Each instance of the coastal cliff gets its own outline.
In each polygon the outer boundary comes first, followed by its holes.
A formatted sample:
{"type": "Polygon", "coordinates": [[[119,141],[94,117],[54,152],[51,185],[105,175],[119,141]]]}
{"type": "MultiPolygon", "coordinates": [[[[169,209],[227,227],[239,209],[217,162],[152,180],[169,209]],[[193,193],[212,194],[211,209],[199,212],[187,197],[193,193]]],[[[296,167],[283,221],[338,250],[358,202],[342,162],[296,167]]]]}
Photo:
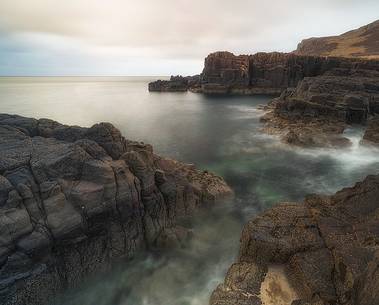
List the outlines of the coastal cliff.
{"type": "Polygon", "coordinates": [[[378,244],[379,236],[378,217],[379,175],[367,177],[363,182],[359,182],[353,187],[344,189],[331,196],[308,195],[303,203],[282,203],[251,220],[244,228],[241,239],[239,258],[235,264],[230,267],[223,284],[219,285],[212,295],[210,305],[269,305],[273,304],[290,305],[373,305],[379,303],[379,255],[378,244]]]}
{"type": "MultiPolygon", "coordinates": [[[[174,91],[179,87],[180,91],[184,91],[189,90],[206,94],[259,94],[280,95],[283,90],[290,87],[296,87],[300,81],[307,77],[313,77],[322,75],[329,71],[339,68],[344,69],[354,69],[379,70],[379,61],[350,58],[328,57],[297,55],[289,53],[257,53],[253,55],[241,55],[237,56],[229,52],[216,52],[207,56],[204,63],[204,68],[200,76],[192,79],[192,82],[185,82],[185,85],[178,86],[178,78],[174,78],[170,81],[157,81],[149,84],[149,90],[154,91],[174,91]]],[[[185,81],[186,77],[181,79],[185,81]]]]}
{"type": "Polygon", "coordinates": [[[187,237],[188,231],[177,224],[181,218],[191,216],[198,208],[230,196],[232,192],[222,178],[210,173],[200,171],[189,165],[155,155],[151,145],[128,140],[111,123],[100,123],[88,128],[64,125],[48,119],[37,120],[14,115],[0,114],[0,303],[6,305],[35,305],[48,304],[58,292],[77,285],[93,273],[108,269],[118,259],[130,259],[138,250],[181,244],[187,237]]]}

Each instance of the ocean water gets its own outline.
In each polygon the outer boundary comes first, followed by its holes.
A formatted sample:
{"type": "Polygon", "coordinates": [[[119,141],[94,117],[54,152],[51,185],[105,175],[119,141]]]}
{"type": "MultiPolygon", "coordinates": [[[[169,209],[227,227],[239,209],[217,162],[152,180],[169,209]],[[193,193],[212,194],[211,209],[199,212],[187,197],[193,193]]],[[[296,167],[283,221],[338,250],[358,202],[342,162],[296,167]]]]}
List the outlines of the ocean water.
{"type": "Polygon", "coordinates": [[[363,132],[361,128],[353,126],[346,131],[346,136],[352,140],[353,146],[347,149],[303,149],[290,147],[281,143],[276,137],[262,133],[259,118],[262,114],[258,106],[268,102],[271,97],[261,96],[248,97],[238,96],[211,97],[192,93],[148,93],[146,83],[157,78],[141,77],[100,77],[58,78],[0,78],[0,113],[10,113],[39,118],[47,117],[66,124],[88,126],[101,121],[111,122],[120,129],[125,137],[153,144],[156,153],[190,163],[194,163],[200,168],[213,171],[223,176],[236,192],[236,199],[232,202],[218,204],[213,210],[200,213],[194,222],[194,239],[184,248],[166,252],[141,255],[131,262],[120,265],[107,274],[91,278],[81,286],[62,295],[56,303],[62,305],[207,305],[211,291],[223,280],[227,268],[237,256],[239,237],[243,224],[256,214],[282,201],[301,201],[307,193],[317,193],[330,194],[344,187],[350,186],[367,175],[379,173],[379,150],[359,145],[363,132]]]}

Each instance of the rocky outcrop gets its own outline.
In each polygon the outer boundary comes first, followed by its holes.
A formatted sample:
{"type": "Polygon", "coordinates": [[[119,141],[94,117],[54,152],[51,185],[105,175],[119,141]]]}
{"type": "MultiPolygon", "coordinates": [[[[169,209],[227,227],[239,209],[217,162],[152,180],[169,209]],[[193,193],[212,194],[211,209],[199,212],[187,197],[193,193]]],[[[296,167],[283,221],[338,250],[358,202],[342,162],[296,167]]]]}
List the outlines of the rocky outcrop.
{"type": "Polygon", "coordinates": [[[304,56],[300,56],[293,54],[273,52],[274,53],[259,53],[252,55],[241,55],[237,56],[229,52],[217,52],[208,55],[205,61],[204,68],[199,80],[193,83],[187,82],[182,78],[179,86],[177,78],[170,81],[159,81],[149,84],[149,89],[159,88],[153,91],[175,91],[175,88],[179,88],[178,91],[182,91],[186,89],[207,94],[261,94],[280,95],[283,90],[290,87],[296,87],[298,83],[306,77],[313,77],[322,75],[329,71],[337,69],[361,69],[379,71],[379,61],[348,58],[304,56]]]}
{"type": "Polygon", "coordinates": [[[172,77],[170,81],[157,81],[149,84],[149,91],[183,91],[190,90],[207,94],[264,94],[279,95],[284,89],[296,86],[304,77],[313,77],[322,75],[326,72],[337,68],[354,69],[379,70],[379,20],[370,24],[338,36],[305,39],[298,46],[297,50],[291,53],[257,53],[253,55],[235,55],[227,51],[211,53],[206,57],[202,74],[194,79],[190,77],[172,77]],[[367,59],[377,59],[371,61],[367,59]]]}
{"type": "Polygon", "coordinates": [[[371,118],[370,118],[367,124],[367,127],[364,134],[362,141],[363,143],[368,144],[379,145],[379,116],[375,116],[371,118]]]}
{"type": "Polygon", "coordinates": [[[180,218],[192,215],[197,208],[232,194],[231,190],[221,178],[207,172],[198,171],[193,166],[157,156],[150,145],[125,139],[115,127],[108,123],[101,123],[88,128],[63,125],[48,119],[39,120],[12,115],[1,114],[0,119],[0,303],[6,305],[46,305],[57,292],[76,285],[89,275],[108,268],[115,260],[131,258],[137,251],[157,246],[179,243],[186,235],[185,230],[177,225],[180,218]]]}
{"type": "Polygon", "coordinates": [[[282,203],[250,221],[243,230],[238,261],[229,270],[224,283],[218,286],[212,295],[210,305],[270,305],[274,304],[289,305],[373,305],[379,303],[379,204],[377,199],[379,195],[379,176],[368,176],[363,182],[357,183],[354,187],[344,189],[331,196],[310,195],[301,203],[282,203]]]}
{"type": "MultiPolygon", "coordinates": [[[[347,124],[360,124],[365,125],[369,119],[379,113],[379,71],[358,69],[334,69],[321,76],[316,77],[304,78],[295,89],[286,89],[278,99],[273,100],[267,109],[268,111],[262,119],[266,124],[265,129],[271,133],[279,133],[285,142],[302,146],[340,146],[348,145],[348,141],[341,136],[347,124]]],[[[369,130],[374,131],[374,122],[370,125],[369,130]]],[[[373,137],[372,132],[365,137],[367,138],[373,137]]]]}
{"type": "Polygon", "coordinates": [[[306,39],[301,42],[293,53],[299,55],[324,56],[358,57],[363,58],[379,58],[379,20],[338,36],[323,37],[306,39]]]}
{"type": "Polygon", "coordinates": [[[206,93],[220,93],[269,94],[278,95],[285,89],[289,87],[296,87],[299,82],[306,77],[312,77],[322,75],[327,72],[337,68],[379,70],[379,61],[371,61],[337,58],[328,58],[308,56],[297,56],[292,54],[280,53],[259,53],[252,55],[244,55],[236,56],[228,52],[216,52],[208,56],[205,60],[205,64],[203,72],[201,76],[201,92],[206,93]]]}
{"type": "Polygon", "coordinates": [[[181,76],[172,76],[171,75],[170,80],[159,80],[149,83],[148,88],[149,91],[154,92],[183,92],[187,91],[192,88],[194,89],[198,86],[199,82],[200,79],[198,75],[195,76],[189,76],[185,77],[181,76]]]}

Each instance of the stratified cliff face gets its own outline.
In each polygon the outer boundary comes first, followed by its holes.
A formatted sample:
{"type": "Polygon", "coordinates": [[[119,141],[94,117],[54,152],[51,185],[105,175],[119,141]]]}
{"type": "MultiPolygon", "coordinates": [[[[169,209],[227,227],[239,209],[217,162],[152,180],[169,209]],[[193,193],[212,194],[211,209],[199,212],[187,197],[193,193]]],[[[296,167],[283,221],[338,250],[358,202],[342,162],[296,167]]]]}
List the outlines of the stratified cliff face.
{"type": "Polygon", "coordinates": [[[370,61],[357,59],[331,58],[308,56],[298,56],[293,54],[281,53],[259,53],[252,55],[243,55],[237,56],[228,52],[218,52],[210,54],[206,59],[203,72],[201,75],[201,89],[197,91],[210,94],[216,93],[268,94],[278,95],[285,89],[289,87],[296,87],[299,82],[306,77],[312,77],[321,75],[337,68],[379,70],[379,61],[370,61]]]}
{"type": "Polygon", "coordinates": [[[57,292],[76,285],[92,273],[109,268],[114,259],[131,258],[136,251],[152,247],[180,243],[186,236],[186,231],[176,225],[178,219],[194,212],[199,207],[233,193],[221,178],[207,172],[200,172],[192,166],[154,155],[151,145],[126,140],[115,127],[108,123],[101,123],[88,128],[63,125],[48,119],[34,119],[4,114],[0,116],[0,303],[6,305],[46,305],[57,292]]]}
{"type": "Polygon", "coordinates": [[[350,31],[338,36],[323,37],[306,39],[301,42],[293,53],[299,55],[324,56],[358,57],[363,58],[379,58],[379,20],[354,30],[350,31]]]}
{"type": "Polygon", "coordinates": [[[241,55],[237,56],[229,52],[218,52],[208,55],[205,61],[203,71],[199,77],[187,78],[172,77],[170,81],[157,81],[149,84],[149,91],[184,91],[188,90],[208,94],[262,94],[279,95],[285,89],[291,87],[296,87],[299,82],[306,77],[313,77],[322,75],[327,72],[338,68],[351,69],[379,70],[379,61],[347,58],[310,56],[300,56],[293,54],[273,52],[274,53],[259,53],[252,55],[241,55]]]}
{"type": "Polygon", "coordinates": [[[242,233],[239,259],[230,269],[223,284],[219,285],[211,297],[210,305],[270,305],[274,304],[289,305],[370,305],[379,304],[379,201],[379,176],[368,176],[363,182],[357,183],[354,187],[344,189],[329,197],[313,195],[307,197],[303,203],[282,203],[252,220],[246,225],[242,233]]]}

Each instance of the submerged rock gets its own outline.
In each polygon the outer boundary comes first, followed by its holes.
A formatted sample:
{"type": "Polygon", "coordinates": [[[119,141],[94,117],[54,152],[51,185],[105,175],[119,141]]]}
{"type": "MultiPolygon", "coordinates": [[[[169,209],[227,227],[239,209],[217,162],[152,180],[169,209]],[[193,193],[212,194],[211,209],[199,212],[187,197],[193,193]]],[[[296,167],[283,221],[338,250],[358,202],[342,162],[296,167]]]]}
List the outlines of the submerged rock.
{"type": "Polygon", "coordinates": [[[159,246],[170,246],[179,244],[191,234],[177,225],[178,219],[191,215],[200,207],[231,195],[232,192],[223,179],[211,173],[199,171],[192,166],[155,155],[150,145],[128,140],[110,123],[101,123],[88,128],[63,125],[51,120],[44,119],[38,120],[12,115],[0,114],[0,303],[5,305],[48,304],[56,293],[79,283],[89,275],[108,268],[117,259],[131,258],[139,250],[159,246]]]}
{"type": "Polygon", "coordinates": [[[331,304],[372,305],[379,303],[379,271],[378,266],[379,214],[379,176],[369,176],[362,182],[357,183],[354,187],[344,189],[331,196],[309,195],[303,203],[282,203],[252,220],[245,227],[242,234],[238,262],[231,267],[223,284],[219,285],[211,297],[210,305],[233,305],[237,304],[250,305],[301,305],[327,305],[331,304]]]}

